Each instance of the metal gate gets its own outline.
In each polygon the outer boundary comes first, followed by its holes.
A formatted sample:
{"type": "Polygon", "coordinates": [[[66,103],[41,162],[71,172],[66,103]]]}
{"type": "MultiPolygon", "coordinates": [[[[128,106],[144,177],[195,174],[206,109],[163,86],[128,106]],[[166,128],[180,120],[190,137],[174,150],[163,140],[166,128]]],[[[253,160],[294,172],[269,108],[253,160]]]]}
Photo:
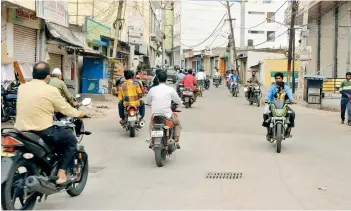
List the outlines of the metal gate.
{"type": "Polygon", "coordinates": [[[13,27],[13,37],[14,57],[15,61],[22,63],[22,62],[26,62],[30,64],[34,64],[36,62],[37,42],[37,30],[35,29],[30,28],[14,24],[13,27]]]}
{"type": "Polygon", "coordinates": [[[50,69],[51,71],[56,68],[59,68],[61,71],[63,75],[62,68],[62,55],[58,54],[49,53],[49,57],[50,57],[49,61],[50,69]]]}

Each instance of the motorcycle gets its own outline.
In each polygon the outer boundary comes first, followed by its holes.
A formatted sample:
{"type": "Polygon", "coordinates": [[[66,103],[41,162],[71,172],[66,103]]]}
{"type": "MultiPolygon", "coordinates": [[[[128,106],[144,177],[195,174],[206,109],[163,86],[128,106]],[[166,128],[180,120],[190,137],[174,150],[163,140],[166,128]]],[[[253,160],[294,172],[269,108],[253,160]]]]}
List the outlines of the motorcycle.
{"type": "MultiPolygon", "coordinates": [[[[88,176],[88,156],[81,141],[78,140],[77,149],[67,172],[68,181],[62,185],[56,185],[55,182],[58,178],[57,174],[60,161],[61,163],[62,154],[48,145],[36,134],[29,132],[23,132],[13,128],[1,128],[2,141],[1,139],[2,146],[1,157],[2,166],[1,185],[1,201],[3,210],[10,210],[19,209],[14,205],[22,204],[20,209],[29,210],[34,209],[38,196],[41,203],[43,196],[46,201],[48,196],[58,193],[65,190],[72,197],[80,195],[83,191],[87,182],[88,176]],[[19,203],[15,203],[17,198],[19,198],[19,203]]],[[[54,125],[66,128],[76,135],[90,135],[90,132],[82,130],[76,131],[76,125],[79,121],[82,126],[84,124],[80,119],[68,117],[58,120],[54,120],[54,125]]],[[[91,104],[91,98],[87,98],[82,101],[83,106],[91,104]]]]}
{"type": "Polygon", "coordinates": [[[262,96],[261,90],[259,85],[257,84],[248,84],[244,89],[245,92],[247,92],[247,100],[249,101],[250,105],[254,105],[252,104],[256,103],[258,108],[259,106],[260,108],[260,100],[262,96]]]}
{"type": "Polygon", "coordinates": [[[127,130],[125,131],[129,131],[130,135],[130,137],[135,137],[136,130],[142,129],[141,128],[145,125],[143,121],[140,121],[139,113],[139,109],[137,107],[133,106],[128,106],[125,110],[125,123],[121,126],[127,130]]]}
{"type": "Polygon", "coordinates": [[[18,85],[11,83],[9,86],[5,87],[5,85],[1,85],[1,122],[5,122],[11,119],[15,119],[16,115],[16,109],[18,85]]]}
{"type": "MultiPolygon", "coordinates": [[[[174,127],[173,123],[169,120],[168,120],[166,116],[157,114],[154,114],[151,118],[151,140],[148,142],[152,142],[151,149],[153,149],[155,156],[155,160],[158,167],[163,167],[166,159],[166,156],[170,156],[171,154],[177,150],[176,141],[175,143],[174,134],[174,127]]],[[[171,108],[174,115],[178,115],[174,112],[180,112],[176,110],[178,105],[172,102],[171,108]]]]}
{"type": "Polygon", "coordinates": [[[213,79],[215,87],[216,87],[217,89],[220,84],[221,79],[218,77],[213,79]]]}
{"type": "Polygon", "coordinates": [[[184,84],[180,83],[179,82],[177,90],[178,96],[182,99],[183,98],[182,94],[184,90],[184,84]]]}
{"type": "Polygon", "coordinates": [[[239,90],[239,86],[237,82],[236,81],[232,81],[230,84],[230,92],[232,95],[233,96],[238,97],[239,90]]]}
{"type": "Polygon", "coordinates": [[[208,76],[207,76],[205,80],[204,87],[207,91],[210,87],[210,80],[208,76]]]}
{"type": "Polygon", "coordinates": [[[287,133],[287,129],[290,123],[289,120],[289,116],[292,112],[288,110],[288,104],[290,104],[290,101],[276,100],[274,102],[269,105],[270,110],[268,112],[270,115],[270,123],[269,128],[271,135],[272,133],[272,138],[267,138],[267,140],[271,142],[271,143],[276,142],[276,152],[279,153],[281,152],[281,144],[284,139],[292,137],[287,133]]]}
{"type": "Polygon", "coordinates": [[[184,104],[186,108],[190,108],[195,101],[195,98],[194,93],[191,89],[187,88],[182,92],[182,96],[183,104],[184,104]]]}

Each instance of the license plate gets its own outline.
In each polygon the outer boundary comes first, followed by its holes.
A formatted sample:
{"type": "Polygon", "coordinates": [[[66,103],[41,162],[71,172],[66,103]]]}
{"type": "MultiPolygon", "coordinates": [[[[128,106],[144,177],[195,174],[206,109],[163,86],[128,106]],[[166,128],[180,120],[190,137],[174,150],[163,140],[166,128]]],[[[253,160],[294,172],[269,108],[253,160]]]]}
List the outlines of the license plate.
{"type": "Polygon", "coordinates": [[[272,120],[285,120],[287,118],[283,117],[272,117],[272,120]]]}
{"type": "Polygon", "coordinates": [[[189,98],[185,98],[184,100],[185,102],[189,102],[189,98]]]}
{"type": "Polygon", "coordinates": [[[128,117],[128,121],[136,121],[137,119],[137,117],[135,116],[131,116],[133,117],[128,117]]]}
{"type": "Polygon", "coordinates": [[[164,133],[164,131],[160,130],[162,131],[151,131],[151,137],[160,138],[158,137],[163,137],[164,133]]]}
{"type": "Polygon", "coordinates": [[[249,90],[246,88],[244,88],[244,91],[247,92],[249,90]]]}
{"type": "Polygon", "coordinates": [[[194,94],[191,92],[183,92],[183,95],[192,96],[194,94]]]}

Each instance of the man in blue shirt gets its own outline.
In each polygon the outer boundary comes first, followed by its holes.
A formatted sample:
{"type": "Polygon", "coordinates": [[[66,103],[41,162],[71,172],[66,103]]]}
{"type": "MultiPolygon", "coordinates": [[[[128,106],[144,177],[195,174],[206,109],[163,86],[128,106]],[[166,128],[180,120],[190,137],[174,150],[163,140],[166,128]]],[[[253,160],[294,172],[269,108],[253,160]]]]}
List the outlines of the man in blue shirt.
{"type": "MultiPolygon", "coordinates": [[[[276,83],[281,82],[283,82],[284,75],[280,72],[277,72],[275,75],[275,83],[269,89],[265,98],[266,102],[270,103],[274,101],[275,95],[276,95],[278,91],[276,83]]],[[[289,115],[289,117],[290,125],[287,130],[288,135],[290,135],[291,129],[292,128],[295,126],[295,112],[289,107],[288,106],[289,111],[293,112],[289,115]]],[[[267,138],[269,138],[270,139],[272,134],[270,134],[269,127],[269,121],[267,121],[269,118],[269,114],[265,114],[263,115],[264,121],[262,125],[263,127],[267,127],[267,138]]],[[[286,85],[284,85],[284,91],[287,95],[288,99],[292,102],[290,103],[296,103],[296,102],[293,97],[292,90],[286,85]]]]}

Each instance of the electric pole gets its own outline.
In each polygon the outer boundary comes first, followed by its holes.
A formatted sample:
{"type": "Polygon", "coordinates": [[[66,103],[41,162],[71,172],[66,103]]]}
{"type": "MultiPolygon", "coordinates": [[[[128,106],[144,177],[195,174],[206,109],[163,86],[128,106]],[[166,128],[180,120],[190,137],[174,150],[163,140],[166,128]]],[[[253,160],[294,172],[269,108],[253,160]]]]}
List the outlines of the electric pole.
{"type": "MultiPolygon", "coordinates": [[[[119,0],[119,6],[118,6],[116,22],[115,35],[113,51],[113,55],[112,56],[113,58],[110,70],[110,74],[109,87],[108,86],[109,93],[113,94],[112,93],[113,81],[114,75],[115,63],[117,51],[117,47],[119,35],[120,29],[120,24],[119,24],[122,19],[121,19],[123,7],[124,0],[119,0]]],[[[133,58],[128,58],[131,59],[133,58]]]]}
{"type": "Polygon", "coordinates": [[[165,37],[166,39],[165,30],[166,27],[164,26],[167,24],[166,21],[166,16],[165,11],[167,3],[163,6],[164,5],[161,5],[162,11],[162,22],[163,20],[162,29],[162,68],[164,68],[165,64],[165,37]]]}
{"type": "MultiPolygon", "coordinates": [[[[289,86],[290,84],[291,69],[291,65],[292,59],[294,62],[294,55],[292,55],[293,45],[295,33],[295,29],[294,29],[296,13],[297,9],[297,5],[298,5],[296,0],[292,0],[292,6],[291,19],[289,33],[289,41],[288,58],[287,75],[287,82],[289,86]]],[[[294,78],[294,75],[291,76],[294,78]]]]}
{"type": "Polygon", "coordinates": [[[238,72],[238,68],[237,53],[235,43],[234,32],[232,22],[231,13],[230,8],[229,1],[227,1],[227,7],[229,19],[230,24],[231,36],[231,46],[233,47],[234,57],[231,58],[235,60],[235,68],[238,72]]]}

